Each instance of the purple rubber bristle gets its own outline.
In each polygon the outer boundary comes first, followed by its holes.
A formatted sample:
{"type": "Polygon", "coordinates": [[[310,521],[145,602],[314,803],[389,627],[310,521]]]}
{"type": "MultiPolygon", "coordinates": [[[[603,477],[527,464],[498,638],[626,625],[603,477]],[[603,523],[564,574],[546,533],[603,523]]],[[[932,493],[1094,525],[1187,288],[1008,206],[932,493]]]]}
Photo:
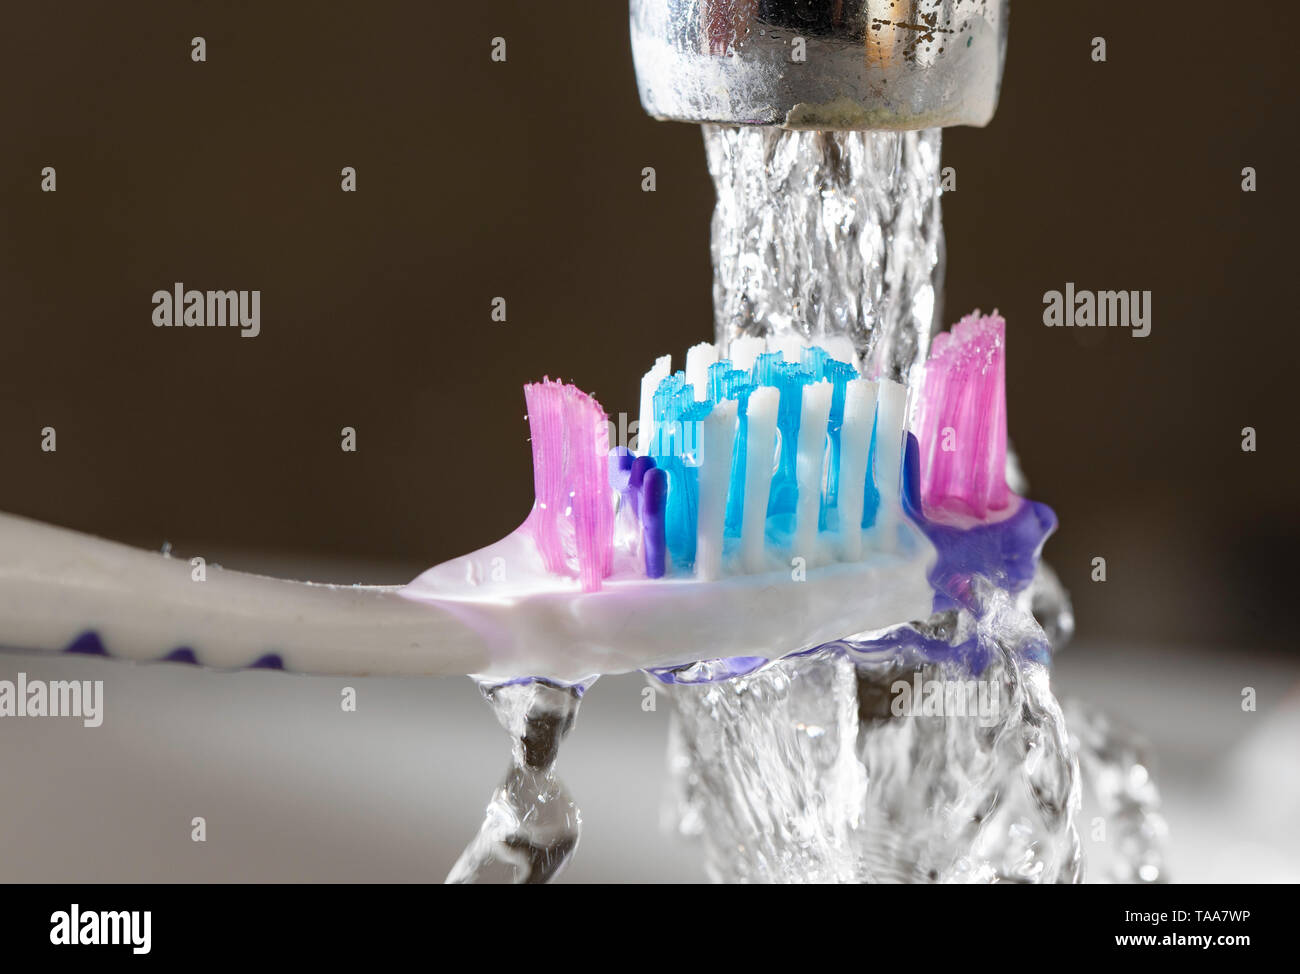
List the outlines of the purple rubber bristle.
{"type": "Polygon", "coordinates": [[[643,534],[642,539],[646,577],[651,578],[662,578],[667,566],[666,517],[666,498],[668,487],[667,476],[664,470],[651,466],[645,470],[641,488],[641,513],[643,534]]]}

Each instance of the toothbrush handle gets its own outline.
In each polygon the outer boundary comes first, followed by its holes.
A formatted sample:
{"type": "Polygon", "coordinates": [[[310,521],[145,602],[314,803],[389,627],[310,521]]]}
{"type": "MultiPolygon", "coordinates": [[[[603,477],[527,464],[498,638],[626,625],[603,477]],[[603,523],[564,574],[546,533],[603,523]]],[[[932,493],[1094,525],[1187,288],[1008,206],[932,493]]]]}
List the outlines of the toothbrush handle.
{"type": "Polygon", "coordinates": [[[325,675],[461,675],[485,669],[489,658],[480,638],[444,608],[403,599],[397,586],[340,586],[281,580],[206,566],[201,581],[191,563],[8,514],[0,514],[0,646],[13,651],[73,651],[142,661],[170,659],[220,668],[274,668],[325,675]]]}

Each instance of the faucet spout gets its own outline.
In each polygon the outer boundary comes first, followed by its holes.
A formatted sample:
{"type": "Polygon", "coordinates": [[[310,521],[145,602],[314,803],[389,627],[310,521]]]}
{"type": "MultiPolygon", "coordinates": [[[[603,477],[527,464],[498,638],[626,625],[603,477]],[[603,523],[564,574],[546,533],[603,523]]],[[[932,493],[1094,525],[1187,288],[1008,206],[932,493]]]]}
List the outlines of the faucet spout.
{"type": "Polygon", "coordinates": [[[995,111],[1003,68],[1008,22],[1008,0],[630,0],[632,50],[642,105],[650,115],[664,119],[733,125],[763,125],[824,131],[857,130],[908,130],[960,125],[986,125],[995,111]]]}

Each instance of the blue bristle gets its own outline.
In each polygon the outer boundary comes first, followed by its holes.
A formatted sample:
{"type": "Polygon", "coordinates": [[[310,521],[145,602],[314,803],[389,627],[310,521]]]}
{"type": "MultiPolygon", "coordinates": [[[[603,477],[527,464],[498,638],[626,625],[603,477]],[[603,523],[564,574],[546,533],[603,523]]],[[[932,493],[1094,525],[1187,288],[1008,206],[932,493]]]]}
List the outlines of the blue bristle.
{"type": "Polygon", "coordinates": [[[662,380],[653,397],[653,408],[655,419],[655,442],[650,445],[649,453],[656,457],[669,455],[673,449],[672,440],[674,433],[674,427],[679,414],[679,404],[682,391],[686,385],[684,372],[679,371],[662,380]]]}
{"type": "MultiPolygon", "coordinates": [[[[820,365],[821,377],[833,384],[832,399],[828,422],[828,451],[826,465],[825,487],[820,514],[819,526],[821,530],[838,530],[838,488],[841,448],[841,438],[848,382],[858,377],[857,371],[849,364],[826,358],[820,365]]],[[[821,349],[814,349],[824,355],[821,349]]]]}
{"type": "Polygon", "coordinates": [[[801,359],[802,364],[811,370],[815,381],[819,381],[826,376],[826,369],[827,363],[836,361],[820,346],[810,346],[803,349],[801,359]]]}
{"type": "Polygon", "coordinates": [[[753,369],[754,383],[759,386],[777,386],[776,372],[777,366],[784,362],[784,356],[781,351],[760,353],[757,357],[753,369]]]}
{"type": "Polygon", "coordinates": [[[794,514],[797,504],[797,484],[795,466],[797,454],[797,442],[802,406],[802,387],[811,377],[811,370],[785,361],[783,351],[758,354],[753,369],[756,385],[777,388],[780,392],[777,422],[779,445],[776,469],[773,473],[767,513],[767,533],[773,543],[779,545],[788,541],[793,527],[794,514]]]}
{"type": "Polygon", "coordinates": [[[679,457],[670,457],[660,459],[659,468],[663,470],[667,479],[667,495],[665,515],[665,531],[668,554],[673,565],[687,570],[693,565],[695,539],[697,470],[685,465],[679,457]]]}
{"type": "MultiPolygon", "coordinates": [[[[776,387],[780,393],[777,420],[780,444],[767,513],[767,534],[772,544],[787,544],[793,531],[798,499],[796,466],[803,386],[826,379],[833,387],[828,427],[828,453],[820,520],[821,530],[839,530],[837,519],[841,441],[847,383],[859,375],[851,364],[834,359],[823,348],[805,348],[800,362],[787,362],[780,351],[759,354],[751,371],[737,369],[726,359],[709,365],[704,400],[695,401],[696,391],[681,370],[661,380],[652,400],[657,432],[646,453],[662,475],[666,497],[663,518],[666,550],[675,569],[689,569],[694,564],[697,530],[698,469],[696,459],[698,425],[719,401],[736,400],[738,421],[724,525],[724,538],[738,539],[742,531],[748,424],[747,408],[750,395],[758,386],[776,387]]],[[[873,525],[880,502],[874,481],[875,433],[873,428],[862,527],[873,525]]],[[[626,468],[621,457],[617,465],[632,484],[639,484],[641,470],[626,468]]]]}
{"type": "Polygon", "coordinates": [[[656,441],[653,455],[658,467],[664,471],[667,483],[667,495],[665,515],[665,532],[668,555],[674,566],[686,569],[694,564],[696,536],[698,468],[694,465],[697,448],[698,424],[713,407],[710,402],[695,403],[693,385],[686,382],[684,372],[678,372],[662,381],[654,396],[654,407],[656,415],[656,441]]]}
{"type": "Polygon", "coordinates": [[[708,369],[708,387],[707,391],[708,401],[714,404],[731,397],[727,395],[729,374],[732,370],[730,361],[725,360],[711,364],[708,369]]]}
{"type": "Polygon", "coordinates": [[[731,363],[724,360],[721,364],[728,366],[721,389],[724,400],[736,400],[738,423],[729,483],[727,505],[724,522],[724,537],[740,538],[743,512],[748,425],[747,411],[749,398],[755,388],[751,373],[743,370],[731,368],[731,363]]]}
{"type": "Polygon", "coordinates": [[[768,534],[777,545],[786,544],[793,532],[798,496],[796,467],[800,424],[802,412],[802,388],[812,381],[812,371],[801,364],[782,362],[775,363],[772,371],[774,379],[773,384],[780,392],[777,421],[780,444],[777,466],[773,476],[768,508],[768,534]]]}
{"type": "Polygon", "coordinates": [[[880,495],[875,483],[876,471],[876,445],[877,435],[876,424],[873,425],[868,455],[868,462],[862,521],[861,527],[865,529],[874,525],[880,502],[880,495]]]}

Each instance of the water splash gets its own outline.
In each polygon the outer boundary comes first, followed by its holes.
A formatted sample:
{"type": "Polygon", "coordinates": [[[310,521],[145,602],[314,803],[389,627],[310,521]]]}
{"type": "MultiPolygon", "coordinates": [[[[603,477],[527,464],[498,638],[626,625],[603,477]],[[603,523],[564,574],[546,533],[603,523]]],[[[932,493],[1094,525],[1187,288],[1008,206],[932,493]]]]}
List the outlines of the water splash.
{"type": "Polygon", "coordinates": [[[1132,732],[1102,712],[1077,700],[1066,698],[1062,703],[1071,733],[1072,744],[1084,773],[1085,786],[1110,834],[1113,851],[1105,871],[1092,877],[1119,883],[1155,884],[1168,882],[1169,877],[1164,863],[1164,841],[1168,829],[1160,810],[1160,796],[1151,774],[1145,744],[1132,732]]]}
{"type": "Polygon", "coordinates": [[[1078,805],[1079,774],[1061,712],[1051,692],[1046,666],[1025,649],[1042,635],[1026,624],[1005,592],[1000,600],[981,620],[960,609],[945,613],[932,624],[914,624],[868,641],[836,643],[724,682],[664,684],[677,719],[673,740],[674,824],[680,833],[701,838],[708,875],[719,882],[1077,882],[1083,873],[1074,816],[1078,805]],[[956,647],[977,641],[990,661],[976,676],[962,654],[937,662],[916,649],[918,635],[956,647]]]}
{"type": "Polygon", "coordinates": [[[664,822],[680,834],[703,842],[706,871],[714,881],[797,882],[1082,882],[1085,871],[1076,819],[1086,790],[1111,829],[1113,856],[1094,878],[1125,882],[1163,882],[1164,821],[1141,745],[1104,715],[1078,704],[1058,705],[1050,686],[1048,645],[1063,646],[1074,629],[1070,600],[1051,569],[1040,562],[1033,578],[1015,593],[976,573],[961,579],[969,598],[927,620],[859,636],[765,665],[730,668],[720,661],[654,674],[674,706],[669,745],[670,795],[664,822]]]}
{"type": "Polygon", "coordinates": [[[500,684],[480,683],[481,693],[512,740],[512,765],[489,802],[481,828],[447,876],[447,883],[547,883],[556,878],[574,853],[579,839],[581,820],[578,808],[553,770],[561,743],[572,729],[584,691],[590,684],[563,686],[539,679],[500,684]]]}

